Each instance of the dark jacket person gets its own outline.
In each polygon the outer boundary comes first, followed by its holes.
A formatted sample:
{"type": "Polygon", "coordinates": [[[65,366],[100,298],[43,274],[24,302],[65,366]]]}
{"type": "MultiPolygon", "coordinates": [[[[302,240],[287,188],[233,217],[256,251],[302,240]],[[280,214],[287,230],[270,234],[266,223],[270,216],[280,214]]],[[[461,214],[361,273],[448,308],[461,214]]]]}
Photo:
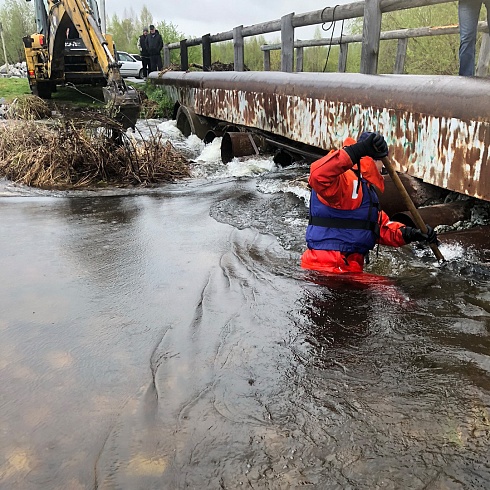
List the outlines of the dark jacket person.
{"type": "Polygon", "coordinates": [[[163,69],[163,65],[161,57],[161,51],[163,48],[163,40],[158,30],[156,30],[154,25],[150,25],[150,33],[146,38],[150,60],[150,72],[163,69]]]}
{"type": "Polygon", "coordinates": [[[150,71],[150,58],[147,41],[148,35],[148,29],[143,29],[143,34],[139,38],[137,44],[138,49],[142,59],[143,76],[145,79],[150,71]]]}

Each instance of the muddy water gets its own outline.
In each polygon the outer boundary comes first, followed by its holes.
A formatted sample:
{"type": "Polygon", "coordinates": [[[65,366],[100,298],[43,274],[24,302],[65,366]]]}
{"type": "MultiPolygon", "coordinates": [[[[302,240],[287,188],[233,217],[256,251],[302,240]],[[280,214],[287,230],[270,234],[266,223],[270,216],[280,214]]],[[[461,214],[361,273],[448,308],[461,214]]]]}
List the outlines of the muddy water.
{"type": "Polygon", "coordinates": [[[490,270],[479,252],[448,241],[440,248],[451,260],[447,267],[437,266],[429,253],[407,247],[397,250],[381,249],[364,280],[320,277],[299,270],[306,214],[304,202],[292,193],[273,192],[283,180],[295,180],[294,170],[244,177],[190,182],[138,193],[75,194],[31,193],[0,198],[0,373],[0,488],[10,489],[267,489],[304,488],[466,489],[490,487],[490,270]]]}

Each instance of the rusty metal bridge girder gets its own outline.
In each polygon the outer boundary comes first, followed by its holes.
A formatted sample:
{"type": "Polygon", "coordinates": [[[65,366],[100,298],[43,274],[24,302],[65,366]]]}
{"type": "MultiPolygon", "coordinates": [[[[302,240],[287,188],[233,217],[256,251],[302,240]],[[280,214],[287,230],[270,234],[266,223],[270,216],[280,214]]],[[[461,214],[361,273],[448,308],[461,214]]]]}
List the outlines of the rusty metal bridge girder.
{"type": "Polygon", "coordinates": [[[490,201],[490,113],[489,80],[449,76],[375,75],[347,73],[220,72],[179,72],[169,71],[161,75],[154,73],[149,76],[153,83],[164,86],[173,100],[192,109],[198,115],[260,130],[301,143],[326,150],[341,147],[346,136],[356,137],[362,131],[380,131],[390,145],[390,155],[398,170],[437,186],[481,199],[490,201]]]}

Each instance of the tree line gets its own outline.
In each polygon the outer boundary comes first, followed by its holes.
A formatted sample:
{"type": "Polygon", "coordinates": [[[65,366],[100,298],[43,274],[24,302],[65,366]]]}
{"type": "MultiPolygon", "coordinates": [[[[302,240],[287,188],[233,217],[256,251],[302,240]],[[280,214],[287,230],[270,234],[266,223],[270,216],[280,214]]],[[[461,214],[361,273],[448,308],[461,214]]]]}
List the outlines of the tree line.
{"type": "MultiPolygon", "coordinates": [[[[2,25],[4,38],[8,61],[10,63],[20,62],[25,60],[22,37],[36,32],[36,27],[34,9],[30,2],[19,0],[4,0],[3,4],[0,8],[0,21],[2,25]]],[[[0,50],[0,65],[5,63],[2,46],[0,50]]]]}
{"type": "MultiPolygon", "coordinates": [[[[442,36],[414,38],[409,40],[404,72],[412,74],[457,74],[459,39],[458,35],[444,35],[442,36]]],[[[173,43],[188,38],[201,37],[196,35],[188,36],[183,33],[170,21],[155,22],[151,13],[145,5],[138,14],[125,11],[121,17],[115,13],[107,20],[107,32],[112,34],[117,49],[131,53],[137,53],[137,41],[144,27],[154,24],[166,43],[173,43]]],[[[8,62],[13,63],[24,60],[22,37],[36,32],[35,15],[32,3],[24,0],[5,0],[0,10],[0,21],[3,26],[8,62]]],[[[458,23],[457,2],[409,9],[383,14],[382,31],[427,26],[440,26],[458,23]]],[[[303,68],[308,72],[337,71],[339,51],[338,46],[318,46],[304,49],[303,68]]],[[[261,46],[268,43],[263,35],[245,39],[245,64],[249,70],[262,71],[264,58],[261,46]]],[[[378,73],[392,73],[396,55],[397,41],[381,41],[378,65],[378,73]]],[[[229,41],[212,44],[212,62],[218,61],[222,63],[232,63],[234,58],[233,43],[229,41]]],[[[347,72],[359,72],[361,51],[360,43],[349,44],[347,63],[347,72]]],[[[344,34],[353,34],[362,32],[362,18],[345,23],[344,34]]],[[[202,64],[202,52],[200,46],[188,48],[189,63],[202,64]]],[[[280,50],[271,51],[271,70],[280,70],[280,50]]],[[[179,50],[171,50],[171,63],[179,64],[180,55],[179,50]]],[[[327,37],[319,25],[313,38],[327,37]]],[[[271,43],[281,43],[279,37],[271,43]]],[[[0,57],[3,58],[3,50],[0,50],[0,57]]],[[[482,19],[485,12],[482,8],[482,19]]]]}

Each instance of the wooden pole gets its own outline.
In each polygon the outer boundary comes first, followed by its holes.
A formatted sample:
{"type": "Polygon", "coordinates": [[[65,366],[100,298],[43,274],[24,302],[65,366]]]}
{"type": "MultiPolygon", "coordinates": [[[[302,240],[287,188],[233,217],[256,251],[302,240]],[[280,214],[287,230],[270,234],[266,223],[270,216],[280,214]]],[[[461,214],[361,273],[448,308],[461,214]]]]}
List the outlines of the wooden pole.
{"type": "Polygon", "coordinates": [[[346,71],[347,61],[348,51],[349,45],[346,43],[342,43],[339,45],[340,47],[338,65],[338,72],[341,73],[345,73],[346,71]]]}
{"type": "Polygon", "coordinates": [[[266,50],[264,52],[263,50],[264,60],[264,71],[269,71],[271,70],[270,55],[270,51],[266,50]]]}
{"type": "Polygon", "coordinates": [[[408,38],[398,39],[397,51],[395,65],[393,73],[396,74],[403,74],[407,50],[408,38]]]}
{"type": "Polygon", "coordinates": [[[244,60],[244,39],[242,33],[243,25],[239,25],[233,29],[233,35],[234,57],[234,70],[237,71],[243,72],[245,67],[244,60]]]}
{"type": "Polygon", "coordinates": [[[171,62],[171,58],[169,46],[167,43],[165,43],[163,49],[163,68],[167,68],[169,67],[171,62]]]}
{"type": "Polygon", "coordinates": [[[366,0],[364,8],[363,33],[362,40],[361,59],[360,72],[364,74],[377,74],[378,59],[381,28],[382,14],[380,6],[380,0],[366,0]]]}
{"type": "Polygon", "coordinates": [[[478,60],[476,68],[476,76],[483,77],[487,75],[488,70],[490,63],[490,38],[488,33],[484,33],[482,37],[482,41],[478,60]]]}
{"type": "MultiPolygon", "coordinates": [[[[384,157],[382,160],[384,166],[387,170],[392,180],[400,193],[403,200],[411,214],[417,227],[424,233],[427,233],[427,227],[400,179],[393,167],[392,163],[388,157],[384,157]]],[[[439,262],[444,262],[445,260],[436,243],[430,243],[429,245],[433,252],[439,262]]]]}
{"type": "Polygon", "coordinates": [[[292,22],[294,16],[294,12],[286,15],[281,18],[281,71],[284,72],[292,73],[294,68],[294,28],[292,22]]]}
{"type": "Polygon", "coordinates": [[[203,67],[203,71],[210,71],[212,62],[211,63],[212,57],[211,49],[210,34],[205,34],[207,35],[202,36],[202,47],[203,67]]]}
{"type": "Polygon", "coordinates": [[[181,64],[180,62],[181,67],[180,67],[182,71],[188,71],[189,67],[188,56],[188,49],[186,41],[188,40],[184,39],[180,41],[180,56],[181,64]]]}
{"type": "Polygon", "coordinates": [[[304,49],[304,48],[301,47],[296,49],[296,72],[303,72],[304,49]]]}

